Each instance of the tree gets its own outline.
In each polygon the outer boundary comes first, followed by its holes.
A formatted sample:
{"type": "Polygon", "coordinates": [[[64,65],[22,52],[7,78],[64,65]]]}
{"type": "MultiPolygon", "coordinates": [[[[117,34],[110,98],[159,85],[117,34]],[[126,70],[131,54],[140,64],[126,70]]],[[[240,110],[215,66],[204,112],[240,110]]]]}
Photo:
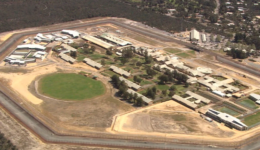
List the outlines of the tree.
{"type": "Polygon", "coordinates": [[[129,60],[125,58],[121,58],[120,60],[123,65],[125,65],[128,61],[129,60]]]}
{"type": "Polygon", "coordinates": [[[106,50],[106,54],[108,55],[112,55],[113,54],[112,51],[108,50],[106,50]]]}
{"type": "Polygon", "coordinates": [[[71,57],[76,58],[77,56],[77,52],[75,51],[71,51],[70,54],[71,57]]]}
{"type": "Polygon", "coordinates": [[[172,85],[169,90],[172,91],[176,91],[176,89],[177,89],[175,85],[172,85]]]}
{"type": "Polygon", "coordinates": [[[96,47],[95,46],[91,46],[90,50],[91,48],[91,53],[94,53],[96,49],[96,47]]]}
{"type": "Polygon", "coordinates": [[[171,96],[175,95],[175,91],[170,91],[168,95],[169,97],[173,97],[171,96]]]}
{"type": "Polygon", "coordinates": [[[209,19],[211,22],[212,23],[217,23],[218,19],[218,15],[214,14],[211,14],[209,19]]]}
{"type": "Polygon", "coordinates": [[[136,100],[136,106],[143,106],[143,101],[142,97],[138,97],[136,100]]]}
{"type": "Polygon", "coordinates": [[[148,64],[152,63],[153,62],[153,58],[150,56],[145,56],[145,63],[148,64]]]}
{"type": "Polygon", "coordinates": [[[160,83],[164,84],[168,82],[168,76],[166,75],[162,75],[157,78],[160,80],[160,83]]]}
{"type": "Polygon", "coordinates": [[[216,40],[216,42],[221,42],[221,36],[219,35],[217,35],[216,40]]]}
{"type": "Polygon", "coordinates": [[[130,49],[126,49],[128,50],[124,50],[122,53],[122,56],[126,58],[132,58],[134,55],[133,51],[130,49]]]}
{"type": "Polygon", "coordinates": [[[147,75],[152,78],[158,73],[154,70],[150,68],[152,67],[148,67],[146,70],[147,75]]]}
{"type": "Polygon", "coordinates": [[[104,59],[102,59],[101,62],[102,65],[104,66],[106,63],[104,59]]]}
{"type": "Polygon", "coordinates": [[[164,96],[168,95],[167,94],[167,90],[162,90],[163,97],[164,96]]]}
{"type": "Polygon", "coordinates": [[[142,63],[139,61],[137,61],[136,64],[136,66],[142,66],[142,63]]]}

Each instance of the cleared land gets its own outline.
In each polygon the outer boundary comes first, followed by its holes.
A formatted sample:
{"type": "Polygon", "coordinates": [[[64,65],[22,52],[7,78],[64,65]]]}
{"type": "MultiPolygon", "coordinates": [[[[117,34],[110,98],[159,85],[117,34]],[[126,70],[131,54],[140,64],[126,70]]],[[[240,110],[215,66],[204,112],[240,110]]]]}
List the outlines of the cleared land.
{"type": "Polygon", "coordinates": [[[54,74],[48,75],[42,78],[39,82],[39,90],[42,94],[55,98],[62,100],[83,100],[92,98],[101,95],[105,93],[105,88],[102,82],[86,77],[82,75],[71,73],[56,73],[58,74],[54,74]]]}
{"type": "Polygon", "coordinates": [[[165,48],[164,50],[170,53],[174,53],[173,54],[182,52],[182,50],[174,48],[165,48]]]}

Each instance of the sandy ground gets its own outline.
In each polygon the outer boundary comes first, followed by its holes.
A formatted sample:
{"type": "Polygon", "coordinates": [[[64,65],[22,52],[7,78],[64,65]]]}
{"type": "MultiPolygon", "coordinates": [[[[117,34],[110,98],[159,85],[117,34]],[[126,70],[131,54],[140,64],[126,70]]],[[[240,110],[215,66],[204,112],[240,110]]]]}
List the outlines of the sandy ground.
{"type": "Polygon", "coordinates": [[[42,100],[38,98],[33,95],[28,91],[28,87],[35,78],[37,76],[50,73],[57,71],[56,67],[54,66],[47,66],[49,67],[39,68],[32,70],[28,73],[6,73],[0,72],[0,76],[9,82],[10,86],[20,95],[21,95],[27,100],[34,104],[41,104],[42,102],[42,100]]]}
{"type": "Polygon", "coordinates": [[[234,135],[233,131],[226,128],[222,128],[223,125],[216,123],[210,123],[200,117],[199,114],[181,105],[174,101],[171,100],[166,102],[148,107],[143,109],[141,109],[122,115],[118,115],[113,129],[115,132],[133,134],[137,134],[152,135],[173,137],[175,135],[181,136],[185,136],[185,134],[199,136],[210,137],[208,138],[215,137],[230,137],[234,135]]]}
{"type": "Polygon", "coordinates": [[[63,145],[47,144],[42,142],[30,132],[25,128],[22,126],[12,118],[4,111],[0,108],[0,127],[1,125],[0,132],[4,133],[5,137],[9,139],[19,150],[118,150],[120,149],[112,148],[90,147],[86,146],[63,145]]]}

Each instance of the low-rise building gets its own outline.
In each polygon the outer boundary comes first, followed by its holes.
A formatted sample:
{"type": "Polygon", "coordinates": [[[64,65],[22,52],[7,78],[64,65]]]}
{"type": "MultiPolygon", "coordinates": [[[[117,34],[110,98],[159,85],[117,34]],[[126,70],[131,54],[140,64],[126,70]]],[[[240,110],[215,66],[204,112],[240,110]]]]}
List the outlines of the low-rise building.
{"type": "Polygon", "coordinates": [[[64,60],[73,64],[76,60],[70,56],[63,53],[61,53],[60,52],[59,57],[64,60]]]}
{"type": "Polygon", "coordinates": [[[153,101],[150,99],[135,91],[131,89],[129,89],[126,91],[130,94],[134,94],[132,95],[137,94],[137,96],[142,98],[143,100],[147,105],[152,104],[153,101]]]}
{"type": "Polygon", "coordinates": [[[88,58],[86,58],[82,61],[89,65],[95,68],[99,69],[103,66],[101,64],[94,61],[88,58]]]}
{"type": "Polygon", "coordinates": [[[190,101],[183,98],[177,95],[174,95],[172,98],[176,101],[194,110],[195,110],[198,106],[190,101]]]}
{"type": "Polygon", "coordinates": [[[206,115],[217,121],[222,122],[224,122],[226,126],[228,126],[232,128],[235,128],[239,130],[246,130],[248,126],[243,123],[238,119],[228,114],[224,113],[211,109],[209,109],[206,113],[206,115]]]}
{"type": "Polygon", "coordinates": [[[132,74],[122,69],[115,66],[110,66],[110,69],[114,72],[118,74],[122,75],[126,77],[128,77],[132,74]]]}
{"type": "Polygon", "coordinates": [[[138,90],[141,86],[137,84],[132,82],[132,81],[126,79],[120,76],[119,79],[120,81],[124,81],[127,85],[128,87],[134,89],[134,90],[138,90]]]}

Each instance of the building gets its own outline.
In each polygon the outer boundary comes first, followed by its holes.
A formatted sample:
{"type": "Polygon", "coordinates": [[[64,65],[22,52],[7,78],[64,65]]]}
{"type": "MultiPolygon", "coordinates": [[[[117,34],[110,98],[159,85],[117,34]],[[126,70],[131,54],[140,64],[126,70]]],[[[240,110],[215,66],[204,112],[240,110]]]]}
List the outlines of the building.
{"type": "Polygon", "coordinates": [[[198,106],[190,101],[183,98],[177,95],[174,95],[172,98],[176,101],[194,110],[195,110],[198,106]]]}
{"type": "Polygon", "coordinates": [[[206,113],[206,115],[217,121],[225,123],[225,125],[230,127],[231,128],[235,128],[239,130],[246,130],[247,128],[248,127],[244,124],[238,119],[228,114],[224,113],[211,109],[209,109],[206,113]]]}
{"type": "Polygon", "coordinates": [[[135,91],[131,89],[129,89],[126,91],[130,94],[134,94],[132,95],[137,94],[137,96],[142,98],[143,100],[147,105],[152,104],[153,101],[150,99],[135,91]]]}
{"type": "Polygon", "coordinates": [[[61,46],[65,49],[70,51],[71,52],[77,52],[77,49],[74,48],[66,44],[62,44],[61,46]]]}
{"type": "Polygon", "coordinates": [[[124,81],[127,85],[128,87],[134,89],[134,90],[138,90],[141,86],[136,84],[131,81],[124,78],[120,76],[119,79],[120,81],[124,81]]]}
{"type": "Polygon", "coordinates": [[[63,53],[61,53],[60,52],[59,57],[64,60],[73,64],[76,60],[70,56],[63,53]]]}
{"type": "Polygon", "coordinates": [[[95,68],[99,69],[103,66],[101,64],[94,61],[88,58],[86,58],[82,61],[89,65],[95,68]]]}
{"type": "Polygon", "coordinates": [[[200,36],[199,32],[195,29],[192,29],[190,33],[190,40],[193,41],[199,41],[200,37],[198,36],[200,36]]]}
{"type": "Polygon", "coordinates": [[[260,95],[253,93],[251,94],[250,94],[249,98],[254,101],[258,101],[259,103],[260,99],[260,95]]]}
{"type": "Polygon", "coordinates": [[[88,35],[84,35],[83,37],[82,35],[82,39],[83,39],[90,42],[95,44],[106,49],[109,49],[114,47],[115,46],[111,44],[104,41],[93,36],[88,35]]]}
{"type": "Polygon", "coordinates": [[[116,37],[110,34],[105,33],[100,36],[103,40],[104,39],[107,40],[116,44],[120,46],[132,45],[131,44],[130,42],[129,42],[116,37]]]}
{"type": "Polygon", "coordinates": [[[30,49],[41,50],[42,51],[46,49],[46,47],[36,44],[26,44],[24,45],[18,45],[16,49],[30,49]]]}
{"type": "Polygon", "coordinates": [[[115,66],[110,66],[110,69],[114,72],[118,74],[122,75],[126,77],[128,77],[132,74],[122,69],[115,66]]]}
{"type": "Polygon", "coordinates": [[[61,33],[70,35],[71,36],[74,38],[78,38],[80,34],[79,33],[79,32],[71,30],[62,30],[61,33]]]}
{"type": "Polygon", "coordinates": [[[206,42],[207,41],[206,36],[205,34],[201,34],[201,36],[202,42],[206,42]]]}
{"type": "Polygon", "coordinates": [[[190,95],[192,97],[197,98],[195,99],[199,100],[205,104],[209,104],[211,101],[210,100],[199,95],[190,91],[187,91],[186,94],[190,95]]]}

